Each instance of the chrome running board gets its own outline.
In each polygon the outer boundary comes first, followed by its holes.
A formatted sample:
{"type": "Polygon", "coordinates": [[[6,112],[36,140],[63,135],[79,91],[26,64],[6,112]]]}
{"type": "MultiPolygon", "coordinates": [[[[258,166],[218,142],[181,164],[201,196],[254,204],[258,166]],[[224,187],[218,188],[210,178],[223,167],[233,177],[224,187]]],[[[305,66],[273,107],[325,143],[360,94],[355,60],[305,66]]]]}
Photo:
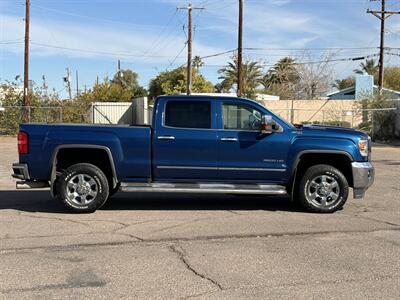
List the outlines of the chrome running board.
{"type": "Polygon", "coordinates": [[[234,194],[253,194],[276,195],[283,195],[287,194],[286,188],[280,185],[266,184],[235,184],[213,183],[199,183],[195,184],[191,183],[162,183],[158,182],[156,183],[121,183],[120,190],[123,192],[153,192],[176,193],[211,193],[234,194]]]}

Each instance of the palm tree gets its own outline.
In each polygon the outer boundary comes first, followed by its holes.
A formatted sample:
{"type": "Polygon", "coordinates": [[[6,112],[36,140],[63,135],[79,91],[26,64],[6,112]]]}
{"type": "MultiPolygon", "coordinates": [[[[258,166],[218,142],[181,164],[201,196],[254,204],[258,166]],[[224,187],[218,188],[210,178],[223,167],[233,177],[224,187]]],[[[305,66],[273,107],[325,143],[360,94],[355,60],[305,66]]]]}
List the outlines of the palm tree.
{"type": "Polygon", "coordinates": [[[332,87],[336,88],[337,90],[341,90],[354,86],[355,84],[354,78],[350,77],[343,79],[339,79],[335,80],[335,81],[332,85],[332,87]]]}
{"type": "MultiPolygon", "coordinates": [[[[256,88],[261,83],[262,77],[262,66],[258,62],[252,61],[244,61],[242,65],[243,75],[243,85],[244,95],[249,98],[253,96],[256,88]]],[[[222,68],[218,70],[219,75],[220,73],[219,79],[222,79],[221,86],[226,88],[231,89],[237,84],[238,62],[237,56],[234,56],[228,64],[222,68]]]]}
{"type": "Polygon", "coordinates": [[[299,75],[296,69],[295,64],[295,59],[288,57],[284,57],[277,62],[267,73],[263,78],[262,83],[266,89],[273,87],[275,85],[281,85],[287,83],[296,83],[299,79],[299,75]]]}
{"type": "Polygon", "coordinates": [[[360,63],[360,69],[356,69],[353,71],[357,74],[362,74],[367,73],[367,74],[375,76],[377,74],[379,67],[379,66],[375,59],[368,59],[364,62],[360,63]]]}
{"type": "Polygon", "coordinates": [[[200,56],[195,56],[192,61],[192,64],[194,68],[198,71],[199,71],[200,67],[201,67],[205,64],[204,63],[201,58],[200,56]]]}

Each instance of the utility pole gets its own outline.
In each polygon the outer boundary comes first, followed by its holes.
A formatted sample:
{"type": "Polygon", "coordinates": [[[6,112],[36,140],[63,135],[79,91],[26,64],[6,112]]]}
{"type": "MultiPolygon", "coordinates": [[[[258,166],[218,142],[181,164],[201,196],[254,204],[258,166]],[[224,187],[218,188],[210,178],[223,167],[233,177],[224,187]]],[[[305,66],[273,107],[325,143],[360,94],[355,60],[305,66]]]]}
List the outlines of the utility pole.
{"type": "Polygon", "coordinates": [[[243,91],[243,64],[242,60],[243,60],[242,56],[243,48],[243,0],[239,0],[239,14],[238,35],[238,49],[237,62],[238,66],[237,81],[237,96],[241,98],[243,91]]]}
{"type": "Polygon", "coordinates": [[[79,94],[79,85],[78,74],[78,70],[76,70],[76,95],[78,98],[79,94]]]}
{"type": "Polygon", "coordinates": [[[42,75],[42,89],[44,90],[46,97],[48,93],[47,94],[48,86],[46,82],[46,76],[44,75],[42,75]]]}
{"type": "Polygon", "coordinates": [[[66,83],[68,92],[69,94],[69,100],[72,100],[71,82],[71,77],[69,68],[67,66],[66,70],[67,74],[65,78],[64,76],[64,82],[66,83]]]}
{"type": "MultiPolygon", "coordinates": [[[[385,20],[389,17],[395,14],[400,14],[400,11],[386,11],[385,8],[385,0],[380,0],[381,2],[381,10],[379,11],[372,10],[368,9],[367,12],[373,15],[379,19],[380,19],[381,23],[380,30],[380,43],[379,64],[379,77],[378,82],[379,90],[381,91],[383,87],[384,73],[384,49],[385,51],[384,44],[385,24],[385,20]]],[[[375,0],[370,0],[373,1],[377,1],[375,0]]]]}
{"type": "Polygon", "coordinates": [[[25,121],[27,121],[29,117],[28,115],[28,111],[26,107],[29,106],[29,52],[29,41],[30,19],[30,0],[26,0],[25,9],[26,7],[25,18],[25,40],[24,61],[24,83],[23,100],[23,104],[25,107],[25,121]]]}
{"type": "Polygon", "coordinates": [[[118,71],[118,77],[120,77],[121,73],[121,68],[120,59],[118,59],[117,69],[118,71]]]}
{"type": "Polygon", "coordinates": [[[203,7],[193,7],[190,2],[187,7],[177,7],[177,9],[186,9],[188,12],[188,38],[187,43],[188,47],[187,62],[187,86],[186,91],[187,89],[187,95],[190,95],[192,91],[192,10],[202,10],[205,8],[203,7]]]}

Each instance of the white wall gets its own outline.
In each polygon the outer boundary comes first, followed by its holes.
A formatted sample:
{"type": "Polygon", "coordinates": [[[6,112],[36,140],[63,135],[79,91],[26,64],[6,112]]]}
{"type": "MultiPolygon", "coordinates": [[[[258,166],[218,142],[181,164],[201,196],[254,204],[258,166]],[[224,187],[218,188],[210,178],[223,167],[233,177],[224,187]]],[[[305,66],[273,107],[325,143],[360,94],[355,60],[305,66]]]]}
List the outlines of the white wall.
{"type": "Polygon", "coordinates": [[[142,97],[133,99],[132,102],[96,102],[92,103],[92,107],[91,111],[92,115],[92,122],[96,124],[115,124],[138,125],[144,125],[151,124],[152,110],[148,105],[148,101],[147,97],[142,97]]]}
{"type": "Polygon", "coordinates": [[[93,102],[92,105],[92,122],[96,124],[133,124],[133,115],[132,104],[129,102],[93,102]]]}

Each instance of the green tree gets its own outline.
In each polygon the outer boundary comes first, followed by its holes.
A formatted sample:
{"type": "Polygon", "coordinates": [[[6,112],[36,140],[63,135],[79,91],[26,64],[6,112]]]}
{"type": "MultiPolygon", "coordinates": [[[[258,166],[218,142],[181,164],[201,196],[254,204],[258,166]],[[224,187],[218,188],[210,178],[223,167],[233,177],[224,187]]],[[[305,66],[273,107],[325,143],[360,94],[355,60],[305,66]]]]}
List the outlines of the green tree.
{"type": "Polygon", "coordinates": [[[384,87],[387,88],[398,91],[400,91],[400,67],[386,67],[384,71],[384,87]]]}
{"type": "Polygon", "coordinates": [[[138,82],[138,74],[132,71],[133,70],[125,69],[127,70],[122,70],[116,73],[111,81],[112,85],[113,84],[119,85],[122,89],[132,92],[132,97],[140,97],[147,96],[147,92],[138,82]]]}
{"type": "Polygon", "coordinates": [[[130,70],[122,70],[114,75],[113,80],[106,78],[100,83],[96,83],[92,88],[81,94],[79,96],[76,100],[82,102],[82,101],[87,103],[90,102],[130,102],[133,97],[140,97],[147,96],[147,91],[143,87],[139,85],[138,80],[138,74],[130,70]]]}
{"type": "Polygon", "coordinates": [[[192,61],[192,64],[194,68],[198,71],[199,71],[200,67],[201,67],[205,64],[204,63],[201,58],[200,56],[195,56],[192,61]]]}
{"type": "Polygon", "coordinates": [[[354,70],[355,73],[358,74],[362,74],[366,73],[370,75],[374,76],[374,82],[376,83],[378,78],[378,74],[379,66],[376,60],[374,59],[366,59],[366,61],[359,64],[359,68],[354,70]]]}
{"type": "Polygon", "coordinates": [[[231,86],[225,85],[223,85],[225,84],[221,82],[216,84],[215,84],[214,88],[217,93],[229,93],[231,88],[231,86]]]}
{"type": "MultiPolygon", "coordinates": [[[[257,62],[248,60],[243,62],[242,66],[243,74],[243,93],[245,97],[252,98],[255,96],[256,89],[262,81],[262,66],[257,62]]],[[[220,73],[219,79],[221,79],[220,87],[231,90],[233,88],[237,85],[238,61],[237,56],[234,56],[228,64],[222,68],[218,70],[219,75],[220,73]]]]}
{"type": "Polygon", "coordinates": [[[267,74],[264,75],[262,83],[266,89],[278,84],[280,85],[288,83],[295,83],[299,80],[299,76],[295,66],[295,59],[288,57],[284,57],[277,62],[273,67],[268,70],[267,74]]]}
{"type": "Polygon", "coordinates": [[[351,87],[355,85],[355,82],[353,77],[348,77],[344,79],[336,79],[332,85],[332,87],[336,88],[338,90],[342,90],[351,87]]]}
{"type": "MultiPolygon", "coordinates": [[[[160,95],[164,95],[179,94],[186,93],[186,67],[182,67],[169,71],[165,71],[161,72],[154,78],[150,81],[149,90],[149,95],[152,99],[160,95]]],[[[192,78],[192,91],[195,93],[207,93],[214,92],[214,86],[210,81],[206,80],[204,76],[198,73],[198,71],[193,67],[192,78]]]]}
{"type": "Polygon", "coordinates": [[[299,75],[295,63],[295,59],[288,57],[284,57],[277,62],[273,67],[269,69],[262,79],[262,83],[264,87],[266,92],[272,94],[280,96],[280,98],[285,99],[293,99],[295,96],[295,87],[299,80],[299,75]]]}

